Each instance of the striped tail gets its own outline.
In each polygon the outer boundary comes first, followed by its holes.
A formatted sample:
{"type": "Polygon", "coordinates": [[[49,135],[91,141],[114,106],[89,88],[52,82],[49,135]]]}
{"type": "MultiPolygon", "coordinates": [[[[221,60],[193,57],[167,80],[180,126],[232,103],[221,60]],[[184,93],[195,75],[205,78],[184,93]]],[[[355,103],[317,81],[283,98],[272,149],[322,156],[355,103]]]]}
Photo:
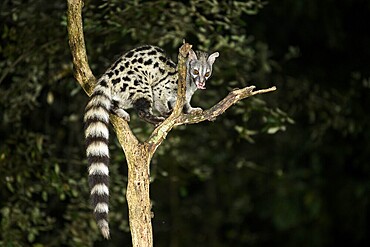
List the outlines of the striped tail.
{"type": "Polygon", "coordinates": [[[94,209],[94,214],[97,224],[101,231],[103,236],[107,239],[109,238],[108,211],[109,211],[109,171],[108,167],[109,163],[109,152],[108,148],[109,132],[108,128],[109,122],[109,114],[111,106],[111,97],[110,88],[106,86],[105,80],[100,82],[95,89],[86,107],[84,119],[85,125],[86,153],[89,167],[88,168],[89,177],[88,178],[90,189],[90,196],[92,205],[94,209]]]}

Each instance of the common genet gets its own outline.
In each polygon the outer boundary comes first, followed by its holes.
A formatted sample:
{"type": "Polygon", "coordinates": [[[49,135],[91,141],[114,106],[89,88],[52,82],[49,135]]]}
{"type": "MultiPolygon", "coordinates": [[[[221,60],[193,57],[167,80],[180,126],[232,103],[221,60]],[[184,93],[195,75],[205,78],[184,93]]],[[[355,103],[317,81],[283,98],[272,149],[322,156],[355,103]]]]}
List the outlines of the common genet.
{"type": "MultiPolygon", "coordinates": [[[[109,238],[108,214],[109,208],[108,204],[109,198],[109,152],[108,145],[109,133],[108,129],[109,121],[109,113],[111,112],[130,122],[130,116],[125,110],[132,108],[136,109],[139,117],[152,124],[158,124],[170,115],[176,102],[178,76],[177,65],[167,57],[161,48],[154,46],[146,45],[134,49],[121,56],[99,79],[86,107],[84,119],[85,125],[86,151],[88,162],[89,183],[92,203],[97,224],[105,238],[109,238]],[[159,114],[153,115],[153,109],[159,114]]],[[[215,52],[210,55],[204,52],[190,50],[187,60],[186,97],[183,112],[188,113],[201,110],[201,108],[194,108],[189,104],[196,89],[205,89],[206,80],[211,77],[213,64],[220,53],[215,52]]]]}

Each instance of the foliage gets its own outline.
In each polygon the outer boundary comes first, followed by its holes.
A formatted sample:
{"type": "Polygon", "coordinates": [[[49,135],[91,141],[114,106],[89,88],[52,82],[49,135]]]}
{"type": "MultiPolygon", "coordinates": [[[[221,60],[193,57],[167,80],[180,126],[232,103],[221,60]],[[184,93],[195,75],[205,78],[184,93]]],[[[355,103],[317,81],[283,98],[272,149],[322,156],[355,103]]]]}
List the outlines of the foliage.
{"type": "MultiPolygon", "coordinates": [[[[200,49],[221,52],[206,91],[196,93],[193,106],[210,107],[234,88],[252,84],[262,87],[277,85],[279,92],[248,99],[237,104],[215,121],[174,129],[159,149],[152,163],[152,188],[154,235],[155,245],[162,246],[325,246],[343,243],[353,246],[365,246],[369,240],[367,236],[370,182],[369,159],[370,123],[367,111],[370,75],[367,68],[369,36],[362,27],[368,20],[369,4],[364,1],[299,1],[288,0],[264,2],[259,0],[239,1],[163,1],[106,1],[86,0],[84,12],[85,35],[90,64],[96,76],[101,74],[121,52],[143,43],[159,44],[175,59],[183,37],[200,49]]],[[[111,221],[113,239],[108,243],[101,240],[89,209],[82,127],[82,117],[87,98],[73,78],[66,29],[66,3],[62,1],[6,1],[0,3],[1,33],[0,58],[0,209],[1,217],[0,246],[105,246],[130,243],[125,198],[126,170],[124,157],[113,136],[110,147],[112,151],[111,173],[112,195],[111,221]]],[[[152,127],[134,118],[130,124],[142,140],[152,127]]]]}

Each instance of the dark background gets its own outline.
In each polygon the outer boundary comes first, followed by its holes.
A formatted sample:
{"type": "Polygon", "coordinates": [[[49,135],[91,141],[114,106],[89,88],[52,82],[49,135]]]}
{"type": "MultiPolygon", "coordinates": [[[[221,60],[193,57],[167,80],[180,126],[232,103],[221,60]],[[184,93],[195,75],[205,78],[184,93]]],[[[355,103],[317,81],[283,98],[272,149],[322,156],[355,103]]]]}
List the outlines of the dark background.
{"type": "MultiPolygon", "coordinates": [[[[164,48],[175,61],[183,37],[197,49],[221,52],[206,91],[196,92],[192,105],[208,108],[224,97],[232,88],[256,85],[258,89],[277,85],[278,91],[247,99],[235,105],[215,121],[179,127],[172,131],[153,158],[151,192],[155,246],[302,246],[369,246],[370,138],[369,122],[370,62],[369,1],[351,0],[207,1],[84,1],[84,29],[90,65],[98,77],[121,53],[141,44],[154,44],[164,48]]],[[[0,246],[131,246],[125,192],[127,173],[124,156],[113,133],[110,144],[111,153],[111,214],[112,239],[108,242],[103,240],[95,225],[89,204],[86,165],[84,152],[82,115],[88,98],[74,79],[66,27],[66,1],[13,1],[5,0],[0,2],[0,184],[0,246]]],[[[131,111],[133,131],[144,141],[153,128],[137,118],[135,113],[131,111]]]]}

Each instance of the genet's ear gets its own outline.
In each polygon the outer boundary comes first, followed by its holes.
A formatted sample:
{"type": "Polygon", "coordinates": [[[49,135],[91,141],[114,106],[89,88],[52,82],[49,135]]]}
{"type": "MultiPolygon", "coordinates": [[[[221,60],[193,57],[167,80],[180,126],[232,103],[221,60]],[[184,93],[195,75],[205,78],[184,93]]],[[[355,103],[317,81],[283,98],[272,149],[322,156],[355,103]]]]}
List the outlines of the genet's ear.
{"type": "Polygon", "coordinates": [[[198,59],[195,52],[191,49],[190,50],[188,54],[188,59],[191,60],[197,60],[198,59]]]}
{"type": "Polygon", "coordinates": [[[219,52],[215,52],[213,53],[209,56],[207,62],[210,63],[208,64],[212,66],[217,57],[219,57],[219,52]]]}

